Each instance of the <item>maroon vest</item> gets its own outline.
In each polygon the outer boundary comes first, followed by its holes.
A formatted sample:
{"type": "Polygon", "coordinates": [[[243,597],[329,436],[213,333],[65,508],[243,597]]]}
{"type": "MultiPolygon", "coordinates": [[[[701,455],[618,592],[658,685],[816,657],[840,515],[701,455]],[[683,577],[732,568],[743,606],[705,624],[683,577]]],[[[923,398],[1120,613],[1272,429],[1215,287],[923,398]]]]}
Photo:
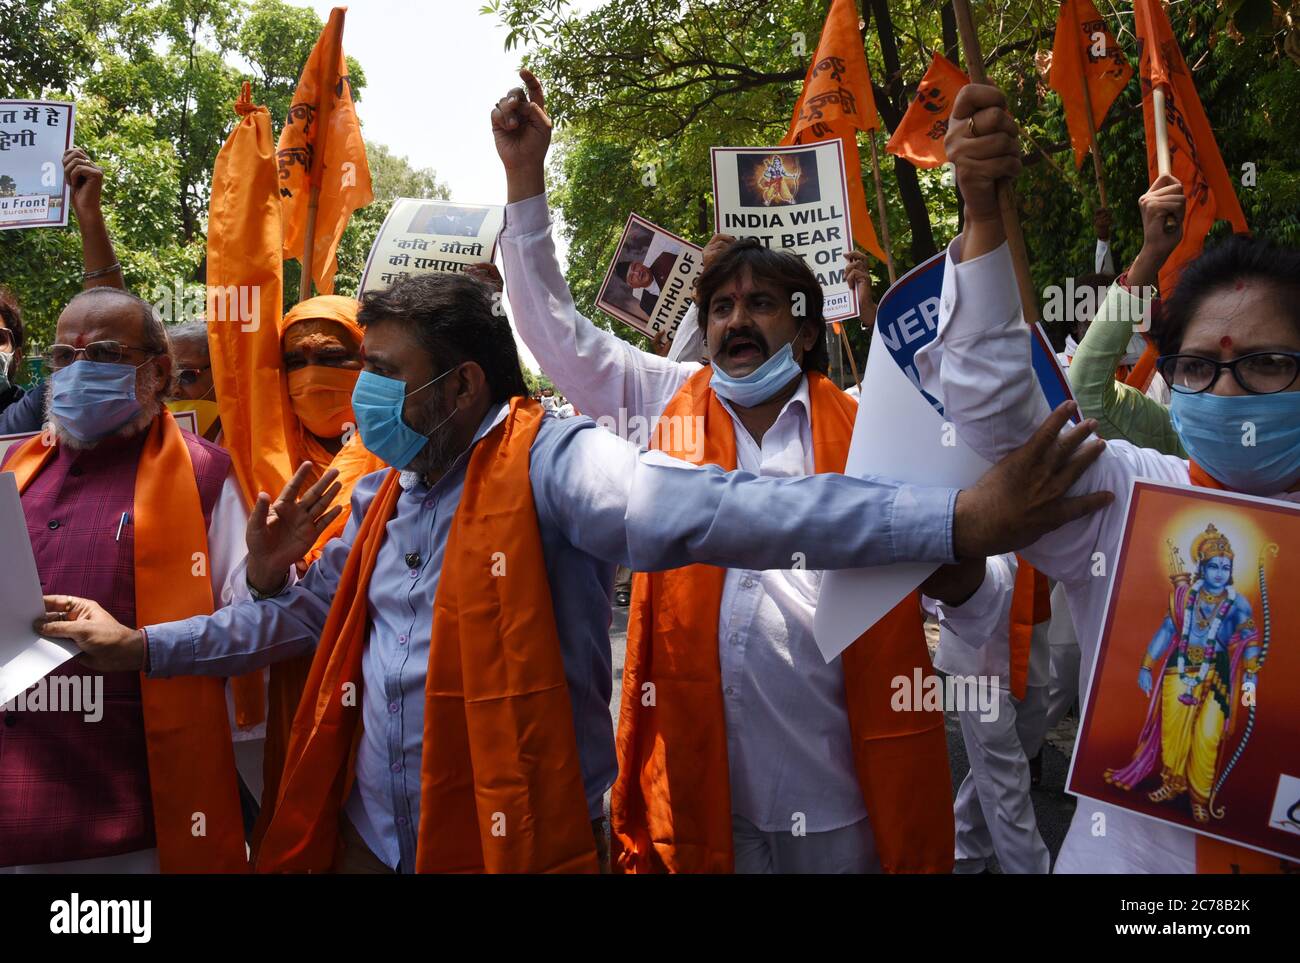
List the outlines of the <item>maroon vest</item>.
{"type": "MultiPolygon", "coordinates": [[[[46,863],[111,856],[155,846],[139,673],[95,673],[71,660],[44,679],[47,695],[79,687],[83,711],[0,711],[0,866],[46,863]],[[85,701],[102,679],[98,721],[87,721],[85,701]]],[[[147,432],[122,442],[111,441],[81,452],[63,445],[23,492],[22,503],[43,592],[95,599],[122,624],[136,627],[135,600],[133,502],[138,459],[147,432]]],[[[230,468],[230,456],[214,445],[183,431],[195,472],[206,526],[230,468]]],[[[24,695],[32,700],[36,686],[24,695]]]]}

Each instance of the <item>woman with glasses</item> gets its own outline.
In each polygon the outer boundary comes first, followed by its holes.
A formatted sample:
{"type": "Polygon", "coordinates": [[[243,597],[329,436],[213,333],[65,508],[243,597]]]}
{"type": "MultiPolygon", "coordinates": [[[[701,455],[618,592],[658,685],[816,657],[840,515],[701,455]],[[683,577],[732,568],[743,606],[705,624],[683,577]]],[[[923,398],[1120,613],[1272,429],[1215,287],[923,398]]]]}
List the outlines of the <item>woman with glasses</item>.
{"type": "MultiPolygon", "coordinates": [[[[1109,493],[1114,499],[1105,509],[1043,537],[1020,554],[1034,567],[1064,584],[1083,654],[1081,678],[1089,679],[1122,537],[1129,490],[1134,479],[1217,488],[1300,503],[1300,251],[1280,248],[1258,239],[1235,236],[1210,246],[1183,270],[1156,329],[1159,371],[1172,389],[1171,421],[1188,459],[1113,439],[1072,489],[1072,494],[1109,493]]],[[[959,435],[985,458],[998,458],[1025,442],[1047,412],[1047,403],[1030,374],[1030,345],[996,194],[996,181],[1020,172],[1016,126],[997,88],[968,84],[956,99],[946,142],[965,204],[965,230],[949,249],[938,338],[916,356],[922,383],[934,384],[959,435]]],[[[1278,871],[1281,861],[1092,800],[1079,806],[1057,861],[1056,871],[1123,873],[1147,872],[1278,871]]],[[[1262,704],[1280,693],[1264,673],[1256,700],[1262,704]]],[[[1135,699],[1146,699],[1136,670],[1132,685],[1135,699]]],[[[1154,791],[1159,781],[1134,787],[1134,792],[1154,791]]],[[[1223,682],[1236,691],[1237,668],[1223,682]]],[[[1086,429],[1086,425],[1063,432],[1063,441],[1086,429]]]]}

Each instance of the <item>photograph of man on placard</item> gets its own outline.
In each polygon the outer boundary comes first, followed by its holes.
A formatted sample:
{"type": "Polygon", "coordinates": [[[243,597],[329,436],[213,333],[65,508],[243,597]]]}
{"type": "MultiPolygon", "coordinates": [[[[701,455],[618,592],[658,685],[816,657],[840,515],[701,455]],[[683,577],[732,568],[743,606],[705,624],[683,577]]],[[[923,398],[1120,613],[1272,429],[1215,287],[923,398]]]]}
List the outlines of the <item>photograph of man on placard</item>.
{"type": "Polygon", "coordinates": [[[412,218],[407,232],[430,235],[475,237],[479,234],[489,209],[485,207],[466,207],[433,202],[421,206],[412,218]]]}

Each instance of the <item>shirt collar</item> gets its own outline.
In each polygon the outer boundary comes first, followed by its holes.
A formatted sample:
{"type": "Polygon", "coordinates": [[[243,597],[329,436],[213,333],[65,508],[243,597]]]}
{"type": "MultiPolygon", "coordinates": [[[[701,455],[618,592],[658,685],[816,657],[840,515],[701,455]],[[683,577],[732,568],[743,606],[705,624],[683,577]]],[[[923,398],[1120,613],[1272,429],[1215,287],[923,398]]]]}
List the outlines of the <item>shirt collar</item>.
{"type": "MultiPolygon", "coordinates": [[[[491,408],[480,423],[469,446],[462,452],[448,469],[440,481],[454,474],[468,457],[469,453],[479,441],[505,419],[509,408],[508,403],[502,402],[491,408]]],[[[403,491],[408,491],[424,485],[416,472],[401,470],[399,474],[399,484],[403,491]]]]}

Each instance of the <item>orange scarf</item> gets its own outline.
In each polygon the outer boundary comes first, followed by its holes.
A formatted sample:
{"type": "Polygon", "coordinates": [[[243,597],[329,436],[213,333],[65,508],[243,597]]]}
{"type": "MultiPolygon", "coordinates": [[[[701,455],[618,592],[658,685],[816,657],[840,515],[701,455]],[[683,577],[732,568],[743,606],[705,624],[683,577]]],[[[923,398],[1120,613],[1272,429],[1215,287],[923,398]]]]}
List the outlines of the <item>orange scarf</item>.
{"type": "MultiPolygon", "coordinates": [[[[1198,874],[1209,874],[1224,873],[1275,874],[1295,870],[1296,864],[1252,849],[1198,834],[1196,838],[1196,868],[1198,874]]],[[[1208,474],[1200,465],[1189,461],[1189,478],[1191,485],[1223,491],[1232,491],[1208,474]]]]}
{"type": "MultiPolygon", "coordinates": [[[[507,419],[476,445],[469,461],[462,499],[450,531],[435,601],[427,680],[417,872],[594,872],[598,865],[577,754],[576,739],[529,476],[530,447],[541,425],[541,407],[525,398],[513,398],[507,419]]],[[[327,871],[335,862],[339,813],[350,792],[361,722],[362,655],[368,638],[367,589],[387,526],[400,495],[396,472],[392,470],[367,511],[345,565],[311,669],[307,691],[294,720],[278,804],[257,856],[258,872],[327,871]]]]}
{"type": "MultiPolygon", "coordinates": [[[[161,870],[167,873],[246,872],[247,866],[236,770],[222,679],[194,677],[151,679],[141,674],[141,693],[155,829],[161,870]],[[195,817],[202,813],[205,830],[200,834],[195,817]]],[[[134,574],[137,621],[142,626],[212,613],[213,599],[208,572],[196,576],[194,558],[210,559],[200,498],[189,451],[174,418],[166,410],[152,422],[137,468],[134,496],[134,574]]],[[[7,463],[22,492],[54,456],[57,447],[46,446],[39,435],[22,444],[7,463]]]]}
{"type": "MultiPolygon", "coordinates": [[[[635,576],[618,732],[619,773],[613,790],[612,809],[618,872],[732,872],[734,868],[728,764],[717,633],[725,570],[704,564],[635,576]]],[[[952,794],[942,713],[893,712],[890,706],[893,678],[931,670],[917,593],[911,594],[845,651],[842,660],[856,769],[883,868],[888,872],[952,872],[954,847],[952,794]]],[[[733,422],[709,386],[710,367],[694,374],[665,408],[662,425],[689,418],[703,418],[704,451],[696,461],[734,470],[737,460],[733,422]]],[[[823,375],[808,374],[814,463],[817,472],[843,472],[858,406],[823,375]]],[[[691,459],[661,431],[655,444],[670,455],[691,459]]]]}
{"type": "Polygon", "coordinates": [[[1018,556],[1017,572],[1013,589],[1009,636],[1010,652],[1010,689],[1014,699],[1023,700],[1027,693],[1027,683],[1032,635],[1035,626],[1051,618],[1050,587],[1048,579],[1018,556]]]}

